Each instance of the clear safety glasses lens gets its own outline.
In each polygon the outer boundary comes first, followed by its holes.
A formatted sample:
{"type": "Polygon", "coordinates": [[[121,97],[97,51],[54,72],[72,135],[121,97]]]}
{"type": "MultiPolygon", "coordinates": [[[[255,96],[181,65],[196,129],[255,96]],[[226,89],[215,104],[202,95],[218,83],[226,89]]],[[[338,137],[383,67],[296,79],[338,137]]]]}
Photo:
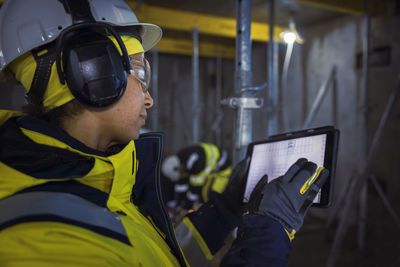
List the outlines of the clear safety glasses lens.
{"type": "Polygon", "coordinates": [[[131,75],[132,75],[139,81],[142,86],[143,92],[146,93],[149,87],[151,78],[151,70],[150,65],[146,58],[140,59],[132,58],[130,59],[131,69],[131,75]]]}

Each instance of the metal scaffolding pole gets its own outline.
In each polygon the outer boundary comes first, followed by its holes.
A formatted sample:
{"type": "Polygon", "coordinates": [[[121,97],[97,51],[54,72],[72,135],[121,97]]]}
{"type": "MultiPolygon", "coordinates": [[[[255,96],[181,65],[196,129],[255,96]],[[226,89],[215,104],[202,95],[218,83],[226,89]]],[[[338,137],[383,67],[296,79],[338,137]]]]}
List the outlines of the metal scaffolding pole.
{"type": "Polygon", "coordinates": [[[273,44],[273,75],[274,75],[273,79],[273,83],[274,83],[273,87],[275,91],[275,97],[271,100],[273,104],[274,109],[273,110],[273,122],[271,130],[270,135],[277,134],[280,132],[279,125],[279,100],[281,97],[279,82],[279,42],[274,41],[273,44]]]}
{"type": "Polygon", "coordinates": [[[152,76],[151,89],[152,87],[151,95],[153,99],[154,104],[152,108],[151,127],[152,131],[157,131],[158,129],[158,78],[159,62],[158,58],[159,54],[158,48],[155,48],[152,52],[152,73],[151,71],[152,76]]]}
{"type": "MultiPolygon", "coordinates": [[[[362,166],[360,174],[355,177],[355,181],[351,183],[351,186],[348,193],[345,197],[344,203],[341,215],[340,214],[339,224],[335,234],[335,236],[327,263],[327,267],[334,267],[335,262],[348,228],[350,222],[348,218],[357,199],[359,190],[371,173],[371,169],[377,152],[383,131],[387,123],[389,116],[396,104],[400,95],[400,80],[398,80],[396,87],[392,93],[390,97],[387,105],[382,115],[376,132],[372,141],[371,147],[368,153],[367,160],[364,162],[362,162],[362,166]]],[[[399,220],[397,218],[396,222],[399,220]]]]}
{"type": "Polygon", "coordinates": [[[192,143],[195,144],[199,142],[199,131],[200,117],[199,92],[199,28],[194,28],[192,32],[193,36],[193,44],[192,67],[192,79],[193,85],[192,83],[193,89],[192,87],[193,92],[192,97],[193,119],[192,139],[192,143]]]}
{"type": "MultiPolygon", "coordinates": [[[[238,95],[242,98],[251,97],[251,92],[243,89],[252,86],[251,55],[251,41],[250,37],[251,29],[251,0],[236,0],[237,22],[236,50],[235,67],[235,95],[238,95]]],[[[244,158],[246,151],[246,146],[252,141],[252,110],[243,105],[239,104],[237,107],[235,130],[234,164],[244,158]]]]}
{"type": "Polygon", "coordinates": [[[251,54],[251,41],[250,37],[251,21],[251,0],[237,0],[236,4],[237,16],[236,56],[235,61],[235,97],[226,98],[221,101],[221,104],[227,105],[236,110],[236,117],[234,133],[234,138],[235,142],[233,152],[233,163],[235,164],[245,157],[247,146],[252,140],[252,109],[260,109],[263,105],[263,99],[254,96],[256,92],[264,89],[266,85],[256,87],[252,87],[251,54]]]}
{"type": "Polygon", "coordinates": [[[217,116],[212,128],[215,132],[215,140],[216,140],[215,144],[219,147],[221,147],[221,129],[220,125],[223,115],[222,108],[221,108],[222,90],[222,59],[219,55],[216,60],[216,93],[215,98],[216,96],[216,102],[215,102],[217,111],[216,109],[217,116]]]}
{"type": "Polygon", "coordinates": [[[283,131],[285,131],[287,127],[286,113],[285,110],[285,103],[284,99],[287,93],[288,87],[287,89],[288,72],[291,59],[294,45],[294,42],[292,42],[287,44],[287,47],[284,62],[281,80],[281,96],[279,106],[279,112],[280,126],[279,128],[283,131]]]}
{"type": "Polygon", "coordinates": [[[267,112],[268,123],[267,132],[267,136],[273,135],[278,133],[278,103],[279,99],[277,81],[277,66],[278,56],[277,58],[278,51],[275,46],[274,37],[275,10],[275,0],[269,0],[269,32],[268,55],[268,103],[266,108],[267,112]]]}
{"type": "MultiPolygon", "coordinates": [[[[369,50],[370,28],[370,23],[371,19],[370,15],[366,14],[363,20],[363,33],[362,37],[363,49],[362,81],[360,93],[360,105],[359,122],[360,152],[359,162],[365,162],[367,158],[368,144],[367,109],[368,111],[368,88],[369,66],[369,50]]],[[[365,238],[367,214],[367,188],[368,184],[364,183],[360,190],[360,200],[358,231],[358,246],[359,250],[363,250],[365,245],[365,238]]]]}
{"type": "Polygon", "coordinates": [[[398,228],[400,229],[400,218],[396,212],[385,194],[384,191],[376,179],[375,176],[371,175],[368,177],[374,186],[378,194],[390,215],[395,222],[398,228]]]}
{"type": "MultiPolygon", "coordinates": [[[[303,129],[309,128],[316,114],[317,113],[330,85],[331,85],[336,78],[336,66],[334,65],[331,70],[328,78],[321,86],[310,110],[303,124],[303,129]]],[[[334,120],[335,120],[335,115],[336,111],[335,107],[332,107],[334,120]]],[[[333,97],[336,97],[336,94],[334,92],[333,97]]]]}
{"type": "Polygon", "coordinates": [[[337,103],[338,101],[338,97],[337,90],[338,92],[337,85],[337,77],[335,76],[334,80],[333,78],[332,89],[332,121],[334,126],[336,126],[338,121],[338,113],[337,111],[338,107],[337,103]]]}

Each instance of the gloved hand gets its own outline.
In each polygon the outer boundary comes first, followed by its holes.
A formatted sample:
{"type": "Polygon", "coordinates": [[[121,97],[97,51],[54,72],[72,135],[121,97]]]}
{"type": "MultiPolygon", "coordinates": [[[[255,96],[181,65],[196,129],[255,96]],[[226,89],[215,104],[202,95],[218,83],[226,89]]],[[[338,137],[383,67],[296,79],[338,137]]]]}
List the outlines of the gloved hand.
{"type": "Polygon", "coordinates": [[[234,168],[229,178],[229,182],[224,191],[220,196],[220,199],[224,206],[237,216],[241,216],[247,208],[247,204],[243,203],[243,198],[246,182],[246,175],[249,165],[250,159],[251,158],[247,157],[238,163],[234,168]]]}
{"type": "Polygon", "coordinates": [[[246,210],[246,205],[242,202],[243,198],[243,194],[245,189],[246,175],[249,164],[249,159],[246,158],[235,166],[231,174],[227,185],[224,192],[220,194],[214,191],[209,191],[209,200],[200,207],[200,209],[195,212],[189,213],[184,221],[188,222],[189,221],[196,229],[213,255],[222,247],[228,235],[241,221],[243,212],[246,210]]]}
{"type": "Polygon", "coordinates": [[[274,218],[280,222],[288,232],[289,237],[299,230],[303,223],[304,217],[311,205],[316,195],[327,179],[329,171],[323,167],[317,168],[317,165],[302,158],[292,165],[284,175],[267,184],[267,176],[263,177],[256,186],[250,197],[249,204],[249,212],[264,215],[268,215],[274,218]]]}

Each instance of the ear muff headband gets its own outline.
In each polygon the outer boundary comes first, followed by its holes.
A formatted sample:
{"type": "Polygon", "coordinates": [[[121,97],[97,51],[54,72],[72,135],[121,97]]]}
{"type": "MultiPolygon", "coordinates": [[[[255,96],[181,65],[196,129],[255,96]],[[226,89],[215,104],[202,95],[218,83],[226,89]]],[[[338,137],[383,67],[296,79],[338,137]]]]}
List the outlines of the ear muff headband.
{"type": "Polygon", "coordinates": [[[70,90],[78,100],[88,105],[98,107],[104,107],[116,102],[123,94],[126,88],[126,74],[130,72],[130,66],[129,57],[125,46],[120,36],[115,29],[106,23],[90,22],[86,22],[71,26],[60,34],[56,43],[56,63],[57,71],[61,84],[65,84],[66,80],[70,90]],[[101,30],[107,30],[115,39],[120,49],[111,42],[105,35],[99,33],[98,29],[101,30]],[[79,59],[93,52],[93,50],[97,52],[96,56],[87,61],[79,59]],[[82,48],[78,46],[81,39],[85,40],[82,44],[82,48]],[[82,36],[93,36],[93,42],[88,38],[82,36]],[[71,46],[68,40],[75,44],[71,46]],[[97,45],[98,42],[103,42],[104,44],[97,45]],[[85,44],[89,49],[85,51],[85,44]],[[122,55],[118,51],[122,51],[122,55]]]}

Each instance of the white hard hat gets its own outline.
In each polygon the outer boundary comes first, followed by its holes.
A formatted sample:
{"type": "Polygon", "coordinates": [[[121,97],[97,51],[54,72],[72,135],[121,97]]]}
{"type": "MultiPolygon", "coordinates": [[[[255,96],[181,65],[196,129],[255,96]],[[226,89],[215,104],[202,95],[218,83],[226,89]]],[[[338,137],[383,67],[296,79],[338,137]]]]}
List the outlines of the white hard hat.
{"type": "Polygon", "coordinates": [[[180,167],[181,163],[179,159],[176,155],[172,155],[165,158],[162,164],[162,169],[161,167],[162,174],[170,180],[174,182],[178,181],[180,177],[180,167]]]}
{"type": "Polygon", "coordinates": [[[109,24],[115,27],[120,34],[133,35],[138,35],[141,39],[143,48],[146,51],[152,48],[160,39],[162,35],[162,29],[154,24],[140,23],[130,7],[122,0],[83,0],[79,1],[65,0],[7,0],[0,9],[0,71],[12,61],[21,55],[35,48],[55,40],[63,30],[74,24],[74,19],[68,9],[69,3],[80,4],[84,1],[87,1],[90,7],[90,12],[95,21],[109,24]]]}

